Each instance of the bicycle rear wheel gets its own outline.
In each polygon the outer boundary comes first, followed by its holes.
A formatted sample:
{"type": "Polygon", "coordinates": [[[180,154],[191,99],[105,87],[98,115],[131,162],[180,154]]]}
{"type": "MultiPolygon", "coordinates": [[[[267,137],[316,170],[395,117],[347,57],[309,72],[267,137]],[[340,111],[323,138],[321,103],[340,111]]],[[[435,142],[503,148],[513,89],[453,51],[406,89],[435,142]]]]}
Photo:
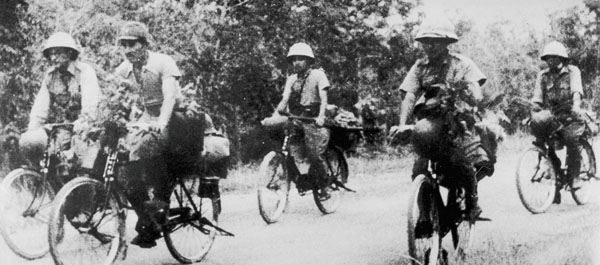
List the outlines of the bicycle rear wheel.
{"type": "Polygon", "coordinates": [[[329,148],[326,154],[326,159],[328,167],[327,172],[329,179],[334,181],[322,190],[319,186],[313,189],[313,197],[318,208],[323,214],[329,214],[335,212],[339,206],[345,193],[343,188],[339,186],[339,183],[344,184],[347,182],[349,172],[348,171],[348,166],[342,151],[336,148],[329,148]]]}
{"type": "Polygon", "coordinates": [[[516,177],[516,183],[519,196],[522,203],[528,211],[534,214],[542,213],[546,211],[548,207],[552,204],[556,191],[556,178],[557,174],[551,162],[539,148],[535,147],[530,147],[522,154],[520,159],[517,164],[516,177]]]}
{"type": "Polygon", "coordinates": [[[108,194],[102,182],[86,177],[78,177],[68,182],[58,193],[55,200],[50,220],[49,237],[50,251],[56,265],[71,265],[89,264],[110,265],[116,260],[121,248],[125,243],[125,226],[126,212],[112,193],[108,194]]]}
{"type": "Polygon", "coordinates": [[[423,175],[419,175],[413,180],[408,208],[408,216],[407,227],[409,254],[412,259],[412,265],[433,265],[438,264],[438,259],[440,258],[441,246],[439,206],[439,201],[436,200],[437,192],[429,177],[423,175]]]}
{"type": "Polygon", "coordinates": [[[596,176],[596,164],[595,155],[592,148],[588,142],[582,139],[581,164],[579,174],[573,181],[574,185],[571,188],[571,193],[573,198],[577,204],[582,205],[588,202],[594,193],[594,187],[597,179],[596,176]]]}
{"type": "Polygon", "coordinates": [[[52,202],[55,196],[54,188],[45,180],[41,174],[33,170],[21,168],[11,171],[4,179],[0,185],[0,233],[8,246],[13,252],[23,258],[31,260],[40,258],[47,254],[49,249],[48,242],[46,241],[48,229],[48,221],[51,209],[52,202]]]}
{"type": "Polygon", "coordinates": [[[165,242],[169,251],[173,257],[181,263],[188,264],[201,261],[208,253],[215,239],[216,233],[216,229],[210,225],[216,226],[218,217],[217,207],[218,201],[208,198],[200,198],[197,192],[200,184],[198,178],[183,179],[183,185],[177,184],[173,190],[171,196],[170,215],[168,223],[164,226],[163,230],[165,242]]]}
{"type": "Polygon", "coordinates": [[[280,153],[272,151],[265,156],[260,166],[259,175],[258,192],[257,190],[259,212],[263,220],[268,224],[274,223],[278,221],[285,211],[289,202],[290,180],[284,155],[280,153]]]}

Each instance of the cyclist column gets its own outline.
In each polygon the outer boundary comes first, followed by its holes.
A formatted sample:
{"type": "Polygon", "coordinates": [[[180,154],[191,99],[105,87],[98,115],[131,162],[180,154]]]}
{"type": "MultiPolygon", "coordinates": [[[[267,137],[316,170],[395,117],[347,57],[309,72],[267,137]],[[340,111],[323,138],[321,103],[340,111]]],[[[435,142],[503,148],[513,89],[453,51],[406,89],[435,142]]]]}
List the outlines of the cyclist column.
{"type": "MultiPolygon", "coordinates": [[[[77,134],[83,131],[87,124],[96,117],[101,93],[95,71],[91,66],[79,60],[79,49],[74,39],[68,34],[64,32],[56,32],[47,39],[42,52],[48,63],[48,69],[43,78],[41,87],[35,98],[30,114],[30,119],[27,131],[21,135],[19,144],[25,156],[34,167],[38,167],[46,148],[48,137],[43,127],[44,123],[74,123],[73,133],[77,134]]],[[[70,150],[72,137],[76,146],[80,143],[70,130],[58,129],[56,140],[53,146],[62,150],[70,150]]],[[[75,159],[73,150],[65,152],[71,163],[75,159]]]]}
{"type": "MultiPolygon", "coordinates": [[[[545,142],[553,131],[559,128],[560,124],[564,126],[559,133],[567,148],[567,154],[566,163],[568,167],[567,178],[572,182],[579,172],[581,161],[580,154],[582,147],[579,141],[585,130],[585,121],[581,107],[581,101],[583,90],[580,71],[578,67],[570,64],[567,50],[560,42],[554,41],[547,44],[544,48],[541,58],[549,67],[540,72],[537,77],[532,100],[535,106],[531,118],[530,128],[532,134],[536,137],[534,144],[543,148],[545,142]]],[[[554,200],[560,202],[559,197],[554,200]]],[[[556,196],[561,196],[559,191],[556,196]]]]}
{"type": "MultiPolygon", "coordinates": [[[[291,114],[308,117],[315,117],[316,123],[294,120],[293,125],[293,136],[290,140],[290,147],[292,155],[296,159],[301,159],[302,155],[303,142],[307,148],[308,157],[311,163],[311,167],[317,175],[312,177],[320,176],[327,176],[325,154],[330,136],[330,129],[323,127],[325,120],[325,112],[328,100],[328,91],[330,84],[323,70],[314,67],[315,57],[311,47],[305,43],[296,43],[290,47],[287,57],[288,63],[290,64],[293,74],[287,77],[283,94],[283,98],[277,107],[277,112],[286,112],[287,109],[291,114]]],[[[320,184],[323,188],[328,185],[329,179],[320,184]]]]}
{"type": "Polygon", "coordinates": [[[429,15],[423,23],[415,39],[420,42],[426,56],[416,61],[407,74],[399,88],[406,93],[401,106],[399,126],[391,128],[390,134],[403,133],[411,127],[406,125],[414,107],[417,118],[413,134],[413,143],[417,155],[413,167],[413,178],[419,174],[426,173],[429,159],[440,162],[446,172],[451,173],[452,180],[463,185],[467,193],[467,206],[470,218],[476,218],[481,212],[478,202],[477,187],[477,178],[482,174],[492,175],[493,171],[494,154],[489,155],[483,148],[480,138],[475,129],[477,105],[482,99],[481,85],[485,83],[486,77],[472,60],[462,55],[449,52],[448,45],[458,41],[453,25],[441,15],[429,15]]]}

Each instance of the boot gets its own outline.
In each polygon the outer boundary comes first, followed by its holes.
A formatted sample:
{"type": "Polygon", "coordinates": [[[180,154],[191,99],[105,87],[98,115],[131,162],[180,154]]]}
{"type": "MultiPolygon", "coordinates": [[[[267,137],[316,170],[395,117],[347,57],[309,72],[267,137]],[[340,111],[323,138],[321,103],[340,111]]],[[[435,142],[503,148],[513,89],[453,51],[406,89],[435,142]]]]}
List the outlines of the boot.
{"type": "Polygon", "coordinates": [[[475,194],[467,195],[467,199],[466,201],[468,214],[467,212],[467,218],[472,221],[474,221],[479,217],[482,212],[482,210],[478,204],[478,197],[476,193],[475,194]]]}
{"type": "Polygon", "coordinates": [[[558,186],[556,189],[555,196],[553,200],[553,204],[560,204],[561,202],[561,198],[560,189],[558,186]]]}
{"type": "Polygon", "coordinates": [[[567,154],[566,165],[567,163],[567,178],[569,186],[574,190],[581,188],[581,181],[579,181],[579,176],[581,168],[581,157],[580,152],[582,148],[578,146],[576,147],[568,147],[567,154]]]}
{"type": "Polygon", "coordinates": [[[540,137],[536,137],[534,141],[532,143],[533,145],[542,149],[543,150],[545,150],[545,141],[544,139],[540,137]]]}

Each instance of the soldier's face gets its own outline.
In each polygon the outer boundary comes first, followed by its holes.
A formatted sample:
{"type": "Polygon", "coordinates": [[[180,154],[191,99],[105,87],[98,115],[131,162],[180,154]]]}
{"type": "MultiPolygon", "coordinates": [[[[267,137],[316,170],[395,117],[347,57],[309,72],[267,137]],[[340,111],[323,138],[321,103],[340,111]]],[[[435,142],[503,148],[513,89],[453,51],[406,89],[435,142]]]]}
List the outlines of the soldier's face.
{"type": "Polygon", "coordinates": [[[559,69],[562,64],[563,59],[561,57],[555,56],[547,56],[545,60],[548,66],[551,70],[554,70],[559,69]]]}
{"type": "Polygon", "coordinates": [[[135,63],[139,62],[144,59],[144,57],[146,50],[146,46],[141,43],[140,41],[136,40],[121,40],[120,42],[121,50],[123,54],[131,63],[135,63]]]}
{"type": "Polygon", "coordinates": [[[70,52],[68,48],[60,47],[54,47],[56,48],[51,48],[48,52],[48,59],[51,65],[62,69],[66,69],[68,66],[70,61],[70,52]]]}
{"type": "Polygon", "coordinates": [[[309,66],[309,62],[310,58],[302,56],[293,56],[290,61],[294,72],[297,73],[303,72],[307,70],[309,66]]]}
{"type": "Polygon", "coordinates": [[[447,50],[448,43],[446,42],[432,41],[428,41],[426,42],[422,42],[421,44],[423,48],[424,51],[429,58],[434,60],[437,59],[441,58],[442,56],[446,54],[447,50]]]}

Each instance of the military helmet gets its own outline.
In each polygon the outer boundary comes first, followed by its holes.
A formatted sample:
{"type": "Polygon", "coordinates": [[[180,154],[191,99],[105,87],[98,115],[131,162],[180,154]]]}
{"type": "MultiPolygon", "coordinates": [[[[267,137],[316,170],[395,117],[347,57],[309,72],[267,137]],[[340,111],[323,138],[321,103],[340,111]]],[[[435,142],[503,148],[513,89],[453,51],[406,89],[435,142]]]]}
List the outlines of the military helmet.
{"type": "Polygon", "coordinates": [[[430,158],[440,154],[440,148],[444,146],[443,141],[445,139],[443,136],[443,121],[440,119],[429,119],[425,118],[420,120],[416,122],[414,128],[411,141],[414,149],[416,153],[423,157],[428,157],[430,158]]]}
{"type": "Polygon", "coordinates": [[[544,47],[543,52],[540,58],[543,60],[546,60],[548,56],[556,56],[561,57],[565,59],[569,59],[568,55],[567,50],[564,45],[557,41],[553,41],[549,43],[544,47]]]}
{"type": "Polygon", "coordinates": [[[135,21],[127,21],[121,29],[117,38],[118,42],[125,40],[139,40],[146,43],[150,42],[151,36],[148,29],[145,24],[135,21]]]}
{"type": "Polygon", "coordinates": [[[455,31],[455,27],[448,19],[441,15],[430,15],[423,21],[415,38],[415,40],[422,42],[428,40],[437,40],[444,41],[449,43],[453,43],[458,41],[458,37],[455,31]]]}
{"type": "Polygon", "coordinates": [[[74,52],[76,57],[80,52],[78,46],[75,41],[71,35],[65,32],[56,32],[50,36],[46,42],[42,51],[44,57],[48,58],[50,49],[59,47],[68,48],[74,52]]]}
{"type": "Polygon", "coordinates": [[[290,47],[287,57],[288,61],[292,56],[303,56],[308,57],[312,59],[316,59],[315,58],[314,54],[310,46],[305,43],[299,42],[301,43],[296,43],[290,47]]]}

